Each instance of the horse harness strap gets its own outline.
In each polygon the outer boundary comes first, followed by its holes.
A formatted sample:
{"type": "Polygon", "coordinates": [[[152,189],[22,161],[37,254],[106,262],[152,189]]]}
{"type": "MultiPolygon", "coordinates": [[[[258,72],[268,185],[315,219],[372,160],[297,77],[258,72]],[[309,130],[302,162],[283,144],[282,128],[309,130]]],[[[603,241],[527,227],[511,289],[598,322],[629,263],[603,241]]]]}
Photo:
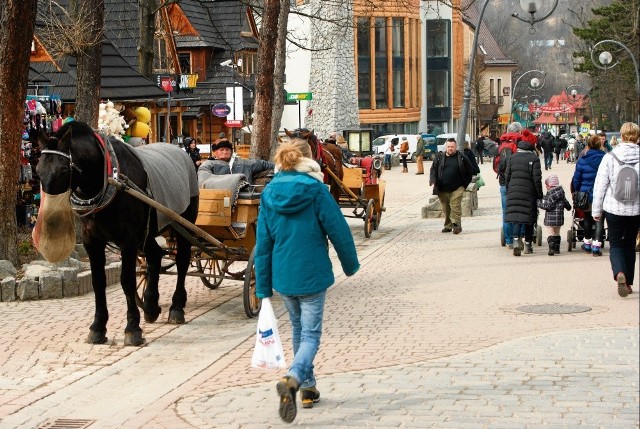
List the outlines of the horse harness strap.
{"type": "Polygon", "coordinates": [[[94,132],[94,135],[99,142],[99,146],[104,156],[104,180],[102,190],[94,197],[87,199],[83,199],[75,193],[75,189],[71,195],[71,202],[72,208],[79,216],[83,217],[98,212],[108,205],[113,199],[117,192],[117,188],[109,184],[108,180],[111,178],[117,181],[119,174],[119,163],[113,147],[107,138],[106,140],[99,134],[94,132]]]}

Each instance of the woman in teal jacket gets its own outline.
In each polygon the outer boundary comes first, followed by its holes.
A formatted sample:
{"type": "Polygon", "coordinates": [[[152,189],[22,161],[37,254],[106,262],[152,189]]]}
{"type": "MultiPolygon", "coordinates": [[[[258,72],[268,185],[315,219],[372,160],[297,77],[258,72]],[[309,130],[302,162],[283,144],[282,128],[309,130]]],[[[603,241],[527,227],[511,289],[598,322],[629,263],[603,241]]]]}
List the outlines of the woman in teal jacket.
{"type": "Polygon", "coordinates": [[[262,193],[255,251],[256,293],[259,298],[271,297],[274,289],[279,292],[288,311],[292,327],[294,359],[286,375],[276,384],[280,399],[279,414],[284,421],[292,422],[296,415],[296,394],[300,389],[303,408],[310,408],[319,400],[320,394],[316,387],[313,361],[319,348],[326,291],[334,282],[334,275],[328,252],[328,238],[334,246],[345,274],[350,276],[356,273],[360,267],[351,231],[337,204],[322,181],[323,176],[317,163],[311,159],[311,149],[305,140],[295,139],[291,142],[281,144],[275,156],[277,173],[262,193]]]}

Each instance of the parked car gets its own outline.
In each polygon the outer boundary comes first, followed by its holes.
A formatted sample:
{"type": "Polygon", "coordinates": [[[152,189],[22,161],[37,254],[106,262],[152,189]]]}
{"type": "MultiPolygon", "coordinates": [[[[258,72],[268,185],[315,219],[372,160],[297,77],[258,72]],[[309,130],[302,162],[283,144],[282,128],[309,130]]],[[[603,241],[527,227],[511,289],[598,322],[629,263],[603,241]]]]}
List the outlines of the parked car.
{"type": "Polygon", "coordinates": [[[396,147],[396,154],[399,150],[399,145],[403,137],[407,137],[407,140],[409,144],[409,154],[408,159],[415,163],[415,158],[414,154],[416,150],[417,144],[418,139],[416,134],[397,134],[395,135],[387,135],[381,136],[375,139],[372,144],[373,149],[374,153],[383,154],[391,142],[392,138],[398,138],[398,147],[396,147]]]}
{"type": "MultiPolygon", "coordinates": [[[[421,133],[421,137],[425,142],[425,153],[424,158],[428,160],[432,160],[438,150],[437,149],[436,136],[431,134],[425,133],[421,133]]],[[[415,158],[411,161],[415,162],[415,158]]]]}
{"type": "MultiPolygon", "coordinates": [[[[446,134],[441,134],[436,137],[437,149],[438,152],[444,152],[444,148],[446,141],[450,138],[458,139],[457,138],[457,133],[444,133],[446,134]]],[[[465,136],[466,141],[471,142],[470,136],[467,133],[465,136]]]]}

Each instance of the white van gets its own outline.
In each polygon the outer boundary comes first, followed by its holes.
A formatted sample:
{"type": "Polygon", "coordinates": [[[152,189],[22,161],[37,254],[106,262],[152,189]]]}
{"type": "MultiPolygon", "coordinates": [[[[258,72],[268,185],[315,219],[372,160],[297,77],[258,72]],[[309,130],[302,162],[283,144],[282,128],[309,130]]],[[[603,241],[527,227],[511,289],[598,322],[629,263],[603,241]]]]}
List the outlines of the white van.
{"type": "Polygon", "coordinates": [[[398,135],[387,135],[381,136],[375,139],[372,144],[372,148],[375,154],[384,154],[385,151],[390,144],[393,138],[398,138],[398,144],[396,147],[396,153],[400,152],[399,151],[399,146],[402,141],[403,137],[406,137],[409,144],[409,155],[406,159],[414,162],[414,155],[417,146],[418,134],[400,134],[398,135]]]}
{"type": "MultiPolygon", "coordinates": [[[[457,138],[457,133],[444,133],[446,134],[441,134],[437,136],[436,135],[437,151],[440,152],[444,152],[444,148],[446,141],[450,138],[458,139],[457,138]]],[[[465,140],[471,144],[470,136],[467,133],[465,136],[465,140]]]]}

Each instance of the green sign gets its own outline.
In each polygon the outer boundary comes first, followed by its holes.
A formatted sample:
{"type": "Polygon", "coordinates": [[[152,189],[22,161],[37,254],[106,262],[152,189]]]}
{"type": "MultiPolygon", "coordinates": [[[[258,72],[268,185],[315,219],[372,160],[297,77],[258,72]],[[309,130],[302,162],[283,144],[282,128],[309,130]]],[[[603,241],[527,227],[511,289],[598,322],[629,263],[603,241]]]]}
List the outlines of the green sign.
{"type": "Polygon", "coordinates": [[[308,101],[312,100],[312,93],[310,92],[306,92],[304,93],[287,93],[286,96],[286,101],[289,102],[294,102],[303,100],[308,101]]]}

